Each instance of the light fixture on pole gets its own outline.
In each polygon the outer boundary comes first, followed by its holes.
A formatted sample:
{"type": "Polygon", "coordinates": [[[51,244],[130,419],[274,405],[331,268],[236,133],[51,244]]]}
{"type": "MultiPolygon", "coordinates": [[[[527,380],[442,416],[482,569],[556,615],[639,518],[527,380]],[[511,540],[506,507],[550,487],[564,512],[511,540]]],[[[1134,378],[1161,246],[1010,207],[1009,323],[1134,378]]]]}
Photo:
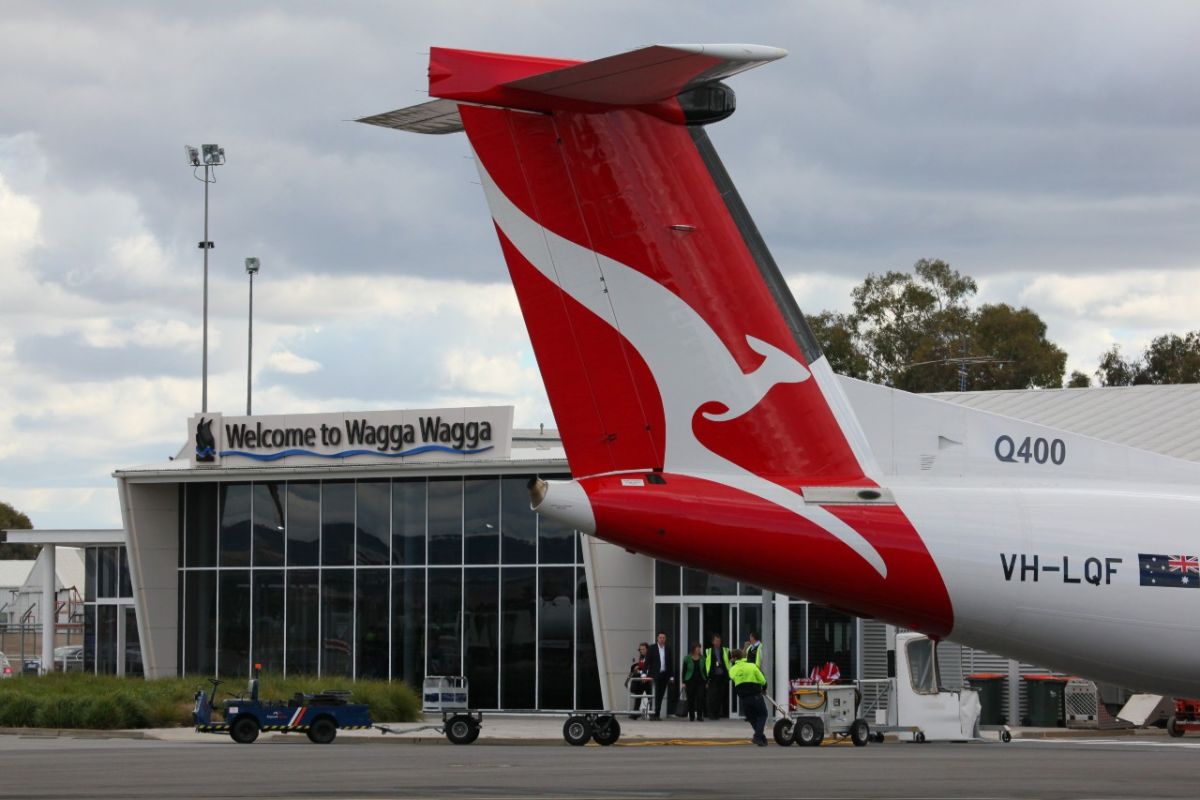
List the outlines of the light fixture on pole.
{"type": "Polygon", "coordinates": [[[252,414],[251,396],[252,378],[253,323],[253,294],[254,276],[258,273],[260,266],[260,260],[256,257],[247,257],[245,261],[245,269],[249,277],[249,302],[248,325],[248,348],[247,371],[247,397],[246,412],[247,416],[252,414]]]}
{"type": "Polygon", "coordinates": [[[223,147],[215,144],[203,144],[199,149],[185,144],[185,152],[189,165],[193,166],[194,177],[204,182],[204,240],[197,245],[204,251],[203,288],[202,395],[201,412],[207,413],[208,332],[208,251],[214,247],[213,242],[208,239],[209,184],[215,182],[215,176],[212,169],[225,163],[225,152],[223,147]],[[196,172],[202,166],[204,171],[203,179],[196,172]]]}

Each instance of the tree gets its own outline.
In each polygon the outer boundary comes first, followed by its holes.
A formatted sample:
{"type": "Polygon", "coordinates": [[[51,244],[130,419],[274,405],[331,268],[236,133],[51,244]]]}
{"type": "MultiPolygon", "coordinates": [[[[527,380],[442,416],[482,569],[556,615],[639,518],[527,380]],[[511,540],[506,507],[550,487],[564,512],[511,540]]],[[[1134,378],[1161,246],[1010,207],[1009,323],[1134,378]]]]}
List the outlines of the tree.
{"type": "Polygon", "coordinates": [[[924,259],[915,263],[912,274],[895,271],[869,276],[851,293],[854,309],[849,315],[826,311],[808,319],[834,371],[915,392],[944,391],[960,388],[960,370],[966,365],[969,387],[980,389],[1025,388],[1062,385],[1066,354],[1046,338],[1046,326],[1037,314],[1026,308],[1014,308],[1006,304],[985,305],[973,311],[968,302],[978,289],[975,280],[954,270],[945,261],[924,259]]]}
{"type": "Polygon", "coordinates": [[[1101,386],[1122,386],[1156,384],[1200,383],[1200,330],[1187,333],[1182,337],[1176,334],[1167,334],[1154,338],[1140,356],[1127,361],[1121,354],[1119,345],[1115,344],[1102,355],[1095,375],[1101,386]]]}
{"type": "Polygon", "coordinates": [[[1143,369],[1140,360],[1127,361],[1122,356],[1119,345],[1114,344],[1111,348],[1102,355],[1095,376],[1100,386],[1126,386],[1144,383],[1140,378],[1143,369]]]}
{"type": "Polygon", "coordinates": [[[865,356],[857,345],[858,332],[853,318],[849,315],[824,310],[819,315],[806,317],[810,328],[831,365],[838,373],[851,377],[865,380],[869,378],[870,365],[865,356]]]}
{"type": "MultiPolygon", "coordinates": [[[[0,531],[31,529],[32,524],[28,517],[8,504],[0,501],[0,531]]],[[[12,544],[5,542],[6,534],[0,533],[0,560],[25,559],[33,559],[37,557],[38,547],[34,545],[22,544],[12,544]]]]}
{"type": "Polygon", "coordinates": [[[1037,314],[1025,307],[1017,309],[1003,303],[981,306],[974,314],[972,339],[975,351],[996,360],[979,364],[972,370],[970,387],[979,390],[1058,387],[1062,385],[1067,355],[1064,351],[1046,339],[1046,325],[1037,314]]]}
{"type": "Polygon", "coordinates": [[[1200,383],[1200,330],[1189,332],[1183,338],[1173,333],[1155,338],[1142,354],[1143,372],[1147,384],[1163,384],[1200,383]]]}
{"type": "Polygon", "coordinates": [[[969,345],[966,339],[970,316],[967,300],[978,290],[975,281],[955,271],[945,261],[922,259],[914,265],[913,274],[892,271],[881,275],[870,275],[852,291],[854,328],[859,332],[859,346],[870,366],[871,380],[911,391],[935,391],[957,386],[957,366],[949,363],[950,356],[966,355],[969,345]]]}
{"type": "Polygon", "coordinates": [[[1090,387],[1091,383],[1089,376],[1077,370],[1073,370],[1067,382],[1066,388],[1086,388],[1090,387]]]}

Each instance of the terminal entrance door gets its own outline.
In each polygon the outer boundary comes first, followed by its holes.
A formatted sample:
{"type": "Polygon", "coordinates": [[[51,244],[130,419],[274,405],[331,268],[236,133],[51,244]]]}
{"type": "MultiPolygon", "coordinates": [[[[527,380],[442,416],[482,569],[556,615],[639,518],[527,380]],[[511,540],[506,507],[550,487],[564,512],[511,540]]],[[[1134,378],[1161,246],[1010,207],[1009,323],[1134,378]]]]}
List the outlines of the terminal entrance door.
{"type": "MultiPolygon", "coordinates": [[[[722,646],[733,648],[732,637],[736,635],[737,605],[725,602],[704,602],[685,605],[685,620],[681,660],[689,651],[690,644],[699,643],[704,650],[711,646],[713,636],[721,636],[722,646]]],[[[729,695],[726,699],[725,708],[734,709],[732,693],[731,689],[727,689],[729,695]]]]}
{"type": "Polygon", "coordinates": [[[714,635],[720,635],[724,646],[730,646],[730,637],[733,605],[727,603],[686,604],[686,623],[683,640],[681,644],[681,657],[688,652],[687,648],[694,643],[699,643],[702,648],[708,648],[714,635]]]}
{"type": "MultiPolygon", "coordinates": [[[[719,635],[724,646],[732,650],[742,648],[748,639],[751,631],[756,631],[761,639],[762,604],[753,602],[737,604],[722,602],[708,602],[684,605],[684,623],[679,651],[681,660],[686,656],[692,643],[698,643],[705,649],[711,646],[712,636],[719,635]]],[[[730,686],[727,707],[732,715],[738,713],[738,705],[730,686]]]]}

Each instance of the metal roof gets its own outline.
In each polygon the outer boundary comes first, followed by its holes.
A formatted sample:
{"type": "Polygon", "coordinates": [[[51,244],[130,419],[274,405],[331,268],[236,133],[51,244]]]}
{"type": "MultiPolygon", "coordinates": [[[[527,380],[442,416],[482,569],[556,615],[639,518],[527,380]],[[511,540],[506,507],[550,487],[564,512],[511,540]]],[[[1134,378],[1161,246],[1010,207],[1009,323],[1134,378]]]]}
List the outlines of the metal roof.
{"type": "MultiPolygon", "coordinates": [[[[0,587],[12,589],[18,588],[24,584],[35,564],[35,560],[0,559],[0,587]]],[[[0,598],[2,600],[7,598],[0,598]]]]}
{"type": "Polygon", "coordinates": [[[126,544],[125,529],[35,529],[13,530],[7,531],[8,541],[15,543],[36,544],[52,544],[73,547],[126,544]]]}
{"type": "Polygon", "coordinates": [[[1200,384],[1182,384],[1066,389],[1045,389],[934,393],[929,396],[990,412],[1187,460],[1200,461],[1200,384]]]}

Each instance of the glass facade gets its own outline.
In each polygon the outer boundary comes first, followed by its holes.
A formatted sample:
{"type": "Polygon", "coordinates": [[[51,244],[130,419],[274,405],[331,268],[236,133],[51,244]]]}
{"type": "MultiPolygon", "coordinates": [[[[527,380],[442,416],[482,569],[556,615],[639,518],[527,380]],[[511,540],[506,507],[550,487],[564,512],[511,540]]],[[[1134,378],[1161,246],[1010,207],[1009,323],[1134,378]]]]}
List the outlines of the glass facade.
{"type": "MultiPolygon", "coordinates": [[[[82,651],[79,655],[83,671],[104,674],[143,675],[143,667],[127,553],[122,546],[84,548],[85,578],[82,651]]],[[[65,656],[64,668],[68,670],[80,668],[71,656],[65,656]]]]}
{"type": "Polygon", "coordinates": [[[180,672],[244,678],[254,662],[279,673],[399,679],[418,689],[426,674],[468,675],[473,707],[481,709],[585,709],[602,707],[588,596],[577,532],[538,517],[529,510],[526,475],[356,480],[192,483],[180,486],[180,672]]]}
{"type": "MultiPolygon", "coordinates": [[[[693,641],[708,647],[713,635],[721,635],[723,644],[732,648],[742,646],[751,630],[761,633],[762,613],[760,588],[657,559],[655,566],[655,632],[664,631],[680,653],[693,641]]],[[[806,678],[813,667],[829,662],[837,664],[844,679],[855,679],[859,671],[857,648],[860,620],[841,611],[802,601],[791,601],[789,611],[789,674],[791,678],[806,678]]]]}

